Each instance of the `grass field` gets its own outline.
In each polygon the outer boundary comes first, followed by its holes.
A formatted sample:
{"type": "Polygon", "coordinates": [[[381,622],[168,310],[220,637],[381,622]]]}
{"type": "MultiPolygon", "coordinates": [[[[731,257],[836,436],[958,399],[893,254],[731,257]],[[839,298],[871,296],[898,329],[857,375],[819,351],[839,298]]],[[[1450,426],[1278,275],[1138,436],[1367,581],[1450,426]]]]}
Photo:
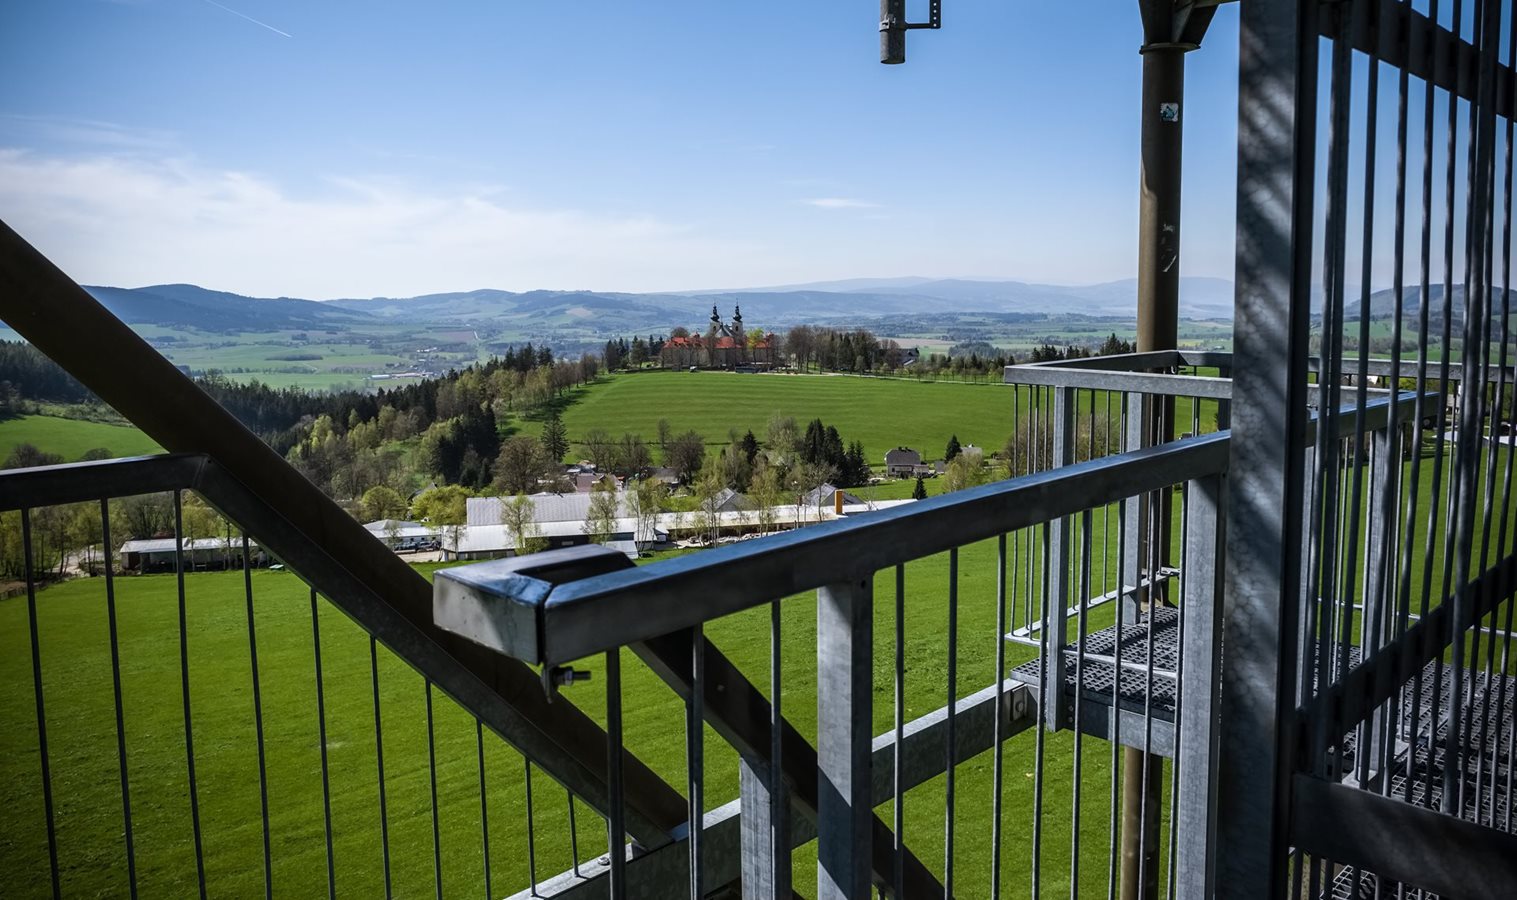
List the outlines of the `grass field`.
{"type": "MultiPolygon", "coordinates": [[[[949,437],[956,434],[962,444],[978,444],[987,455],[999,451],[1013,430],[1017,413],[1012,389],[1006,385],[918,381],[902,379],[812,375],[739,375],[723,372],[651,371],[608,377],[577,392],[562,414],[571,441],[579,441],[588,430],[601,427],[618,437],[625,432],[639,434],[649,443],[656,442],[659,419],[667,419],[674,434],[693,429],[711,444],[726,444],[730,430],[754,432],[762,442],[767,421],[775,413],[794,417],[802,427],[814,417],[837,428],[845,442],[861,441],[870,464],[881,466],[885,451],[902,444],[921,451],[924,459],[941,459],[949,437]]],[[[1190,429],[1190,401],[1180,400],[1177,418],[1181,431],[1190,429]]],[[[528,422],[523,430],[534,434],[538,424],[528,422]]],[[[1088,394],[1082,394],[1082,405],[1089,406],[1088,394]]],[[[1213,423],[1205,421],[1202,430],[1210,431],[1213,423]]]]}
{"type": "MultiPolygon", "coordinates": [[[[128,890],[103,581],[95,578],[59,585],[38,596],[38,621],[63,888],[66,895],[120,895],[128,890]]],[[[246,610],[240,574],[201,573],[186,577],[193,733],[208,885],[212,896],[250,896],[262,892],[261,829],[246,610]]],[[[178,668],[175,577],[143,576],[117,579],[123,694],[137,871],[142,897],[192,894],[196,883],[178,668]]],[[[268,769],[274,889],[277,895],[312,896],[326,890],[310,595],[293,575],[263,571],[252,574],[268,769]]],[[[320,617],[337,887],[344,894],[377,895],[383,890],[368,640],[356,626],[322,600],[320,617]]],[[[48,870],[25,599],[0,604],[0,787],[6,825],[0,836],[0,895],[21,898],[48,894],[48,870]]],[[[390,846],[396,896],[431,895],[433,877],[425,686],[419,677],[381,647],[379,661],[390,846]]],[[[476,737],[473,721],[439,694],[434,706],[443,885],[448,896],[476,896],[484,885],[476,737]]],[[[941,555],[907,566],[907,716],[916,717],[945,703],[947,558],[941,555]]],[[[684,786],[682,705],[655,677],[626,653],[627,745],[675,786],[684,786]]],[[[994,544],[979,544],[960,551],[959,683],[964,694],[992,682],[996,641],[994,544]]],[[[485,735],[491,865],[496,897],[527,879],[521,759],[496,739],[485,735]]],[[[991,754],[984,754],[957,770],[956,855],[960,897],[988,895],[991,754]]],[[[1020,894],[1029,882],[1035,735],[1029,730],[1006,744],[1005,887],[1020,894]]],[[[1067,733],[1047,737],[1043,890],[1068,893],[1073,742],[1067,733]]],[[[797,596],[784,603],[783,665],[787,714],[807,737],[815,736],[815,601],[797,596]]],[[[1105,744],[1084,741],[1081,894],[1104,892],[1111,751],[1105,744]]],[[[757,685],[768,683],[768,612],[756,610],[713,622],[706,633],[757,685]]],[[[565,795],[541,775],[533,782],[539,878],[569,868],[565,795]]],[[[942,869],[943,785],[941,777],[906,797],[907,839],[930,868],[942,869]]],[[[892,585],[884,575],[877,586],[875,730],[889,728],[892,585]]],[[[737,765],[731,750],[707,731],[708,804],[713,807],[737,796],[737,765]]],[[[604,826],[582,806],[577,819],[582,859],[604,851],[604,826]]],[[[595,660],[596,681],[573,687],[566,696],[600,720],[605,687],[595,660]]],[[[795,856],[796,886],[808,895],[814,880],[814,851],[795,856]]],[[[1012,660],[1030,659],[1030,650],[1013,647],[1012,660]]]]}
{"type": "Polygon", "coordinates": [[[902,444],[924,450],[924,456],[940,456],[950,434],[957,433],[961,442],[997,449],[1011,431],[1011,392],[1002,386],[930,383],[845,376],[739,375],[722,372],[653,371],[614,377],[592,386],[562,414],[571,440],[577,441],[591,428],[603,428],[618,436],[624,431],[642,435],[646,441],[656,441],[658,420],[667,418],[675,434],[694,429],[712,443],[726,443],[729,429],[751,430],[762,440],[767,420],[776,413],[795,417],[802,427],[813,417],[837,427],[845,441],[862,440],[869,460],[876,463],[889,448],[902,444]]]}
{"type": "MultiPolygon", "coordinates": [[[[104,581],[87,578],[40,592],[37,617],[63,886],[67,895],[121,895],[127,886],[104,581]]],[[[263,890],[257,761],[247,617],[240,573],[195,573],[186,577],[188,648],[198,794],[210,894],[254,896],[263,890]]],[[[196,888],[179,674],[176,579],[163,574],[117,579],[123,702],[138,881],[142,896],[182,897],[196,888]]],[[[325,891],[326,867],[310,596],[294,575],[260,570],[252,576],[268,771],[274,891],[279,895],[310,896],[325,891]]],[[[323,600],[319,611],[337,888],[344,894],[375,895],[384,891],[368,638],[323,600]]],[[[0,796],[0,897],[46,896],[48,872],[26,600],[0,603],[0,796]]],[[[425,684],[403,663],[381,647],[378,653],[393,889],[396,896],[432,895],[434,884],[425,684]]],[[[1081,784],[1079,895],[1100,897],[1106,889],[1109,812],[1114,802],[1111,746],[1085,739],[1078,776],[1071,734],[1045,735],[1041,891],[1069,894],[1072,785],[1081,784]]],[[[437,693],[434,714],[442,882],[447,896],[477,896],[485,882],[476,734],[472,719],[437,693]]],[[[906,716],[912,719],[941,706],[946,698],[948,557],[941,554],[906,565],[906,716]]],[[[996,645],[996,546],[986,541],[959,550],[958,693],[966,694],[993,681],[996,645]]],[[[484,736],[492,887],[497,897],[526,883],[526,838],[522,759],[492,735],[484,736]]],[[[683,791],[683,708],[673,694],[628,653],[624,653],[627,747],[683,791]]],[[[957,768],[956,895],[988,897],[993,755],[985,754],[957,768]]],[[[1037,733],[1028,730],[1005,744],[1004,889],[1012,897],[1030,890],[1037,733]]],[[[802,595],[783,601],[782,653],[787,717],[810,739],[815,738],[815,600],[802,595]]],[[[768,681],[768,613],[761,608],[711,622],[705,633],[761,689],[768,681]]],[[[907,842],[931,869],[942,871],[945,786],[940,776],[906,796],[907,842]]],[[[538,877],[570,867],[564,793],[539,774],[534,789],[538,877]]],[[[874,731],[890,728],[894,581],[887,571],[876,577],[874,731]]],[[[724,742],[706,732],[708,807],[737,796],[737,761],[724,742]]],[[[1026,540],[1014,539],[1010,628],[1035,616],[1036,566],[1029,591],[1026,540]]],[[[605,690],[601,660],[583,662],[595,678],[566,690],[565,698],[601,721],[605,690]]],[[[1115,523],[1095,514],[1091,593],[1103,591],[1102,572],[1116,553],[1115,523]]],[[[581,860],[605,851],[602,823],[580,806],[577,828],[581,860]]],[[[796,887],[809,896],[814,882],[814,848],[795,854],[796,887]]],[[[1091,614],[1091,630],[1109,625],[1112,606],[1091,614]]],[[[1012,645],[1009,664],[1033,658],[1033,649],[1012,645]]],[[[1414,579],[1425,563],[1414,553],[1414,579]]]]}
{"type": "Polygon", "coordinates": [[[97,448],[107,448],[116,456],[132,456],[161,452],[159,445],[136,428],[50,416],[27,415],[0,419],[0,459],[6,456],[20,443],[31,443],[46,452],[57,453],[69,461],[78,460],[86,451],[97,448]]]}

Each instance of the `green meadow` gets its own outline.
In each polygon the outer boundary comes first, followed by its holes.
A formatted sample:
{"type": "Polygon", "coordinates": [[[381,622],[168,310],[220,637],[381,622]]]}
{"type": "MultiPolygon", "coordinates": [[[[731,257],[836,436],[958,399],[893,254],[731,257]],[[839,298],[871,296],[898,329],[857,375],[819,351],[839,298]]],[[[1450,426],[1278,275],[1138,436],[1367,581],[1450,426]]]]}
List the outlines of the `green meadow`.
{"type": "Polygon", "coordinates": [[[61,455],[68,461],[77,460],[90,449],[107,448],[117,457],[142,455],[162,452],[157,443],[134,427],[43,415],[24,415],[0,419],[0,459],[4,458],[20,443],[30,443],[44,451],[61,455]]]}
{"type": "MultiPolygon", "coordinates": [[[[901,444],[921,451],[924,459],[940,459],[950,435],[956,435],[962,444],[978,444],[988,456],[1002,448],[1019,418],[1026,416],[1031,391],[996,383],[984,384],[836,375],[744,375],[714,371],[687,372],[653,370],[607,377],[576,392],[562,410],[570,441],[580,441],[588,430],[602,428],[618,438],[624,431],[641,435],[649,444],[657,440],[659,420],[667,420],[674,434],[694,429],[711,444],[726,444],[729,432],[753,431],[762,441],[767,422],[774,413],[794,417],[802,426],[815,417],[837,428],[845,442],[862,441],[868,461],[879,467],[886,451],[901,444]]],[[[1191,401],[1180,399],[1177,412],[1178,431],[1191,430],[1191,401]]],[[[1203,417],[1202,431],[1211,431],[1215,427],[1209,415],[1203,417]]],[[[1089,412],[1089,393],[1081,392],[1082,410],[1089,412]]],[[[538,427],[534,422],[526,430],[531,433],[538,427]]],[[[1105,413],[1104,398],[1097,412],[1105,413]]]]}
{"type": "Polygon", "coordinates": [[[659,419],[666,419],[675,434],[694,429],[712,443],[726,443],[730,429],[741,434],[750,429],[762,440],[768,420],[776,413],[794,417],[803,425],[815,417],[837,428],[845,441],[862,440],[868,460],[877,464],[887,449],[904,444],[924,451],[924,456],[940,456],[950,435],[956,433],[962,443],[997,449],[1010,433],[1013,421],[1012,392],[1001,385],[956,384],[832,375],[743,375],[714,371],[651,371],[608,377],[585,389],[579,398],[564,409],[563,416],[570,441],[578,441],[592,428],[639,434],[648,442],[656,441],[659,419]]]}
{"type": "MultiPolygon", "coordinates": [[[[57,585],[38,594],[37,618],[63,891],[67,895],[122,895],[128,883],[104,584],[98,577],[57,585]]],[[[242,575],[235,573],[194,573],[185,578],[193,738],[208,891],[217,896],[253,896],[263,891],[262,837],[249,637],[242,575]]],[[[125,734],[137,882],[143,897],[177,897],[195,892],[196,877],[179,674],[176,578],[158,575],[116,578],[125,734]]],[[[308,589],[291,573],[256,571],[252,583],[268,781],[273,886],[277,895],[312,896],[327,889],[311,602],[308,589]]],[[[369,639],[324,599],[318,602],[336,886],[343,894],[382,895],[384,883],[369,639]]],[[[7,825],[0,833],[0,895],[13,898],[48,894],[48,862],[25,597],[0,601],[0,790],[7,825]]],[[[434,889],[425,685],[422,678],[382,647],[377,650],[392,886],[395,896],[430,895],[434,889]]],[[[485,859],[477,737],[472,718],[434,691],[433,720],[443,889],[447,896],[477,896],[484,888],[485,859]]],[[[909,721],[946,703],[948,558],[944,554],[906,566],[906,715],[909,721]]],[[[483,735],[491,888],[498,897],[524,887],[527,870],[523,761],[501,741],[483,735]]],[[[624,650],[627,747],[684,792],[683,707],[672,692],[624,650]]],[[[959,551],[959,695],[993,683],[996,644],[996,545],[988,541],[959,551]]],[[[958,767],[955,820],[957,896],[989,895],[992,753],[958,767]]],[[[1005,744],[1003,886],[1018,893],[1029,886],[1037,738],[1031,729],[1005,744]]],[[[1075,742],[1063,733],[1047,737],[1044,761],[1043,890],[1068,893],[1075,742]]],[[[809,738],[815,738],[815,599],[804,595],[783,601],[782,646],[786,716],[809,738]]],[[[1080,892],[1104,892],[1112,755],[1107,744],[1082,740],[1080,892]]],[[[537,876],[543,878],[570,868],[566,794],[539,772],[533,783],[537,876]]],[[[769,613],[759,608],[712,622],[705,633],[759,686],[768,683],[769,613]]],[[[941,776],[906,795],[907,841],[933,871],[943,867],[944,788],[941,776]]],[[[876,582],[875,731],[891,727],[894,580],[887,571],[876,582]]],[[[706,781],[709,808],[737,797],[737,757],[708,729],[706,781]]],[[[596,679],[567,689],[563,697],[603,721],[605,684],[599,659],[587,662],[596,679]]],[[[604,824],[580,804],[576,823],[581,860],[605,852],[604,824]]],[[[797,889],[813,893],[814,846],[794,855],[797,889]]],[[[1013,625],[1025,621],[1025,568],[1010,607],[1013,625]]],[[[1011,644],[1009,666],[1033,657],[1035,649],[1011,644]]]]}
{"type": "MultiPolygon", "coordinates": [[[[64,894],[121,896],[128,884],[104,580],[96,577],[63,583],[38,593],[36,618],[64,894]]],[[[248,614],[241,573],[190,573],[185,581],[191,711],[207,885],[213,896],[251,896],[263,891],[262,835],[248,614]]],[[[195,892],[196,874],[179,668],[177,582],[172,574],[116,578],[122,692],[137,881],[142,897],[177,897],[195,892]]],[[[252,589],[267,766],[273,887],[278,895],[311,896],[326,890],[321,754],[310,591],[291,573],[254,571],[252,589]]],[[[1039,841],[1042,892],[1100,896],[1107,887],[1113,756],[1109,743],[1082,739],[1065,732],[1043,736],[1041,833],[1034,834],[1039,734],[1029,729],[1004,744],[1003,889],[1010,896],[1030,891],[1034,840],[1039,841]],[[1080,814],[1078,867],[1070,852],[1076,784],[1080,814]]],[[[471,717],[434,691],[432,735],[436,761],[440,875],[446,896],[476,896],[485,889],[486,821],[492,893],[504,897],[528,881],[524,761],[496,737],[483,735],[485,810],[481,808],[478,734],[471,717]]],[[[335,881],[342,894],[375,895],[385,892],[369,638],[323,599],[319,615],[335,881]]],[[[0,601],[0,807],[8,811],[0,835],[0,897],[47,896],[48,868],[26,598],[0,601]]],[[[435,891],[426,684],[403,661],[377,648],[391,887],[395,896],[431,895],[435,891]]],[[[941,554],[905,565],[906,719],[922,716],[947,702],[949,556],[941,554]]],[[[993,683],[997,642],[997,545],[987,540],[958,551],[958,696],[993,683]]],[[[683,707],[668,688],[624,650],[626,746],[683,793],[685,784],[683,707]]],[[[956,769],[956,896],[990,896],[992,753],[984,753],[956,769]]],[[[781,661],[786,715],[809,740],[816,735],[816,608],[812,595],[782,601],[781,661]]],[[[756,609],[712,621],[705,633],[763,691],[769,678],[769,610],[756,609]]],[[[539,771],[533,783],[537,877],[544,878],[571,867],[566,795],[539,771]]],[[[906,842],[937,873],[944,864],[945,782],[941,776],[911,791],[905,799],[906,842]]],[[[874,732],[891,728],[895,579],[888,569],[875,577],[874,732]]],[[[1008,630],[1039,617],[1041,555],[1024,532],[1009,539],[1008,630]]],[[[1114,587],[1117,517],[1096,510],[1091,521],[1090,594],[1114,587]]],[[[706,732],[708,809],[737,797],[737,759],[710,730],[706,732]]],[[[603,722],[605,691],[602,659],[583,661],[595,679],[566,689],[562,697],[603,722]]],[[[605,852],[603,823],[580,804],[576,833],[581,861],[605,852]]],[[[797,890],[809,896],[815,876],[814,844],[794,854],[797,890]]],[[[1442,556],[1411,554],[1414,591],[1426,564],[1440,571],[1442,556]]],[[[1431,502],[1429,459],[1423,459],[1418,493],[1423,511],[1431,502]]],[[[1007,644],[1008,666],[1035,658],[1036,648],[1007,644]]],[[[1111,624],[1109,604],[1088,615],[1089,631],[1111,624]]],[[[889,822],[891,803],[876,811],[889,822]]]]}

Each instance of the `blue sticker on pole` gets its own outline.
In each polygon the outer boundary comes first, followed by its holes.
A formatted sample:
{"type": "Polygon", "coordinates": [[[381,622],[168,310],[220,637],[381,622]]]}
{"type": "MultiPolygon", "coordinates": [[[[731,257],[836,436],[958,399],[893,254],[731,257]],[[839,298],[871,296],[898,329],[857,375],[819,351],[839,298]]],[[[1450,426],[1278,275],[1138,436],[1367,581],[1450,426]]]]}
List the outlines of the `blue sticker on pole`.
{"type": "Polygon", "coordinates": [[[1180,118],[1180,104],[1177,102],[1161,102],[1159,106],[1159,115],[1162,121],[1166,123],[1178,123],[1180,118]]]}

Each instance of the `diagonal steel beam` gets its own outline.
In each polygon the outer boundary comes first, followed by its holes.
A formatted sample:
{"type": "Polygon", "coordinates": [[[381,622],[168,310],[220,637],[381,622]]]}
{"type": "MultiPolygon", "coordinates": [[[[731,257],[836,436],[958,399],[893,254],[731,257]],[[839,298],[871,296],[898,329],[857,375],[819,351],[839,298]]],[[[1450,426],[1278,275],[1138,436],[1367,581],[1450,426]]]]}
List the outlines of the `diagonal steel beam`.
{"type": "MultiPolygon", "coordinates": [[[[199,484],[192,484],[269,550],[287,561],[316,588],[542,769],[601,813],[607,812],[605,733],[592,719],[566,701],[549,705],[536,673],[523,663],[495,654],[432,624],[432,586],[129,328],[4,223],[0,221],[0,318],[170,452],[207,455],[199,484]]],[[[643,846],[661,846],[686,821],[685,802],[679,793],[629,753],[625,765],[628,831],[643,846]]]]}

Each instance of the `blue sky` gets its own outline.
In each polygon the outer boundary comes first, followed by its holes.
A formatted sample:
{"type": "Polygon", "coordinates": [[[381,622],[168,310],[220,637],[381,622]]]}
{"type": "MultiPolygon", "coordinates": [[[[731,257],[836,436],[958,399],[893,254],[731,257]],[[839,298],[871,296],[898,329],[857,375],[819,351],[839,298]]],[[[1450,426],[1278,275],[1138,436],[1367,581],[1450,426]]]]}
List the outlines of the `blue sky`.
{"type": "MultiPolygon", "coordinates": [[[[1138,178],[1139,25],[1136,5],[947,0],[943,31],[911,33],[906,66],[878,64],[876,1],[747,4],[715,0],[630,4],[593,0],[397,3],[380,0],[10,0],[0,17],[0,215],[82,282],[130,285],[182,280],[244,293],[317,297],[396,295],[474,288],[668,290],[918,274],[1089,284],[1135,273],[1138,178]]],[[[1184,274],[1231,277],[1237,9],[1223,7],[1203,48],[1188,58],[1184,274]]]]}

